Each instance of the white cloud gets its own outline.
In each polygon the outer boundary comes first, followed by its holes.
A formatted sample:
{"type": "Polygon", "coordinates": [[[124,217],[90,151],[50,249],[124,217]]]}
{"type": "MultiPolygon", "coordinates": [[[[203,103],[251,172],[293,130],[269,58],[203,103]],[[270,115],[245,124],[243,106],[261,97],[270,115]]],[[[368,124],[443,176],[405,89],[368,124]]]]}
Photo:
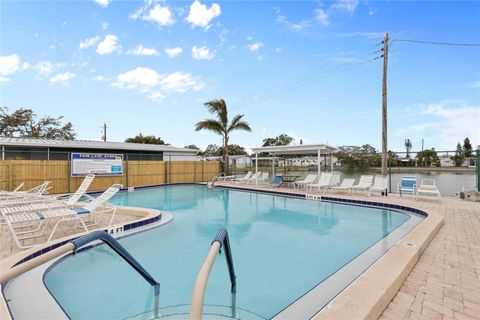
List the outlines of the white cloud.
{"type": "Polygon", "coordinates": [[[174,20],[172,12],[168,6],[162,6],[157,4],[152,7],[153,1],[145,1],[145,5],[143,6],[135,12],[130,15],[130,19],[141,19],[152,22],[156,22],[161,26],[167,26],[175,24],[175,20],[174,20]]]}
{"type": "Polygon", "coordinates": [[[248,49],[252,52],[255,52],[259,50],[263,45],[263,43],[259,42],[258,42],[248,45],[248,49]]]}
{"type": "Polygon", "coordinates": [[[278,47],[275,49],[275,50],[277,54],[281,54],[283,51],[283,49],[278,47]]]}
{"type": "Polygon", "coordinates": [[[99,35],[94,37],[88,38],[80,42],[79,47],[79,49],[83,49],[96,45],[100,39],[99,35]]]}
{"type": "Polygon", "coordinates": [[[37,74],[39,77],[43,77],[47,76],[54,70],[55,66],[55,65],[48,61],[41,61],[37,63],[34,68],[37,70],[37,74]]]}
{"type": "Polygon", "coordinates": [[[118,37],[112,34],[108,34],[110,35],[105,36],[104,40],[98,44],[96,51],[99,55],[106,55],[110,54],[114,52],[119,52],[120,48],[120,46],[118,43],[118,37]]]}
{"type": "Polygon", "coordinates": [[[101,75],[99,75],[94,77],[90,80],[101,82],[106,81],[110,80],[109,79],[101,75]]]}
{"type": "Polygon", "coordinates": [[[325,10],[318,8],[314,10],[315,15],[315,19],[323,26],[327,26],[330,24],[329,20],[329,16],[327,12],[325,10]]]}
{"type": "Polygon", "coordinates": [[[190,74],[191,73],[177,72],[163,75],[152,69],[143,67],[137,67],[137,68],[127,72],[118,75],[115,82],[112,85],[120,89],[126,89],[135,90],[145,94],[151,99],[157,102],[162,102],[165,98],[167,94],[172,92],[181,93],[189,91],[198,91],[203,89],[205,85],[201,79],[190,74]]]}
{"type": "Polygon", "coordinates": [[[60,73],[56,75],[49,80],[51,84],[56,84],[69,85],[69,81],[75,77],[77,75],[75,74],[70,72],[66,72],[64,73],[60,73]]]}
{"type": "Polygon", "coordinates": [[[140,43],[137,47],[130,49],[127,52],[127,54],[131,55],[144,56],[157,56],[160,54],[159,53],[156,49],[152,48],[146,48],[141,44],[140,43]]]}
{"type": "Polygon", "coordinates": [[[166,91],[171,91],[183,93],[189,90],[198,91],[204,88],[204,83],[197,78],[193,76],[189,73],[179,72],[175,72],[164,76],[160,83],[162,89],[166,91]]]}
{"type": "Polygon", "coordinates": [[[335,9],[348,12],[351,13],[355,12],[359,4],[359,0],[339,0],[330,7],[333,9],[335,9]]]}
{"type": "Polygon", "coordinates": [[[478,145],[480,142],[480,105],[469,105],[463,102],[459,103],[455,102],[444,101],[439,103],[421,104],[411,109],[414,113],[413,116],[429,116],[430,121],[424,121],[420,124],[410,126],[398,130],[398,134],[409,135],[414,139],[421,140],[419,139],[426,138],[438,149],[453,150],[459,141],[463,141],[464,137],[469,137],[473,145],[478,145]]]}
{"type": "Polygon", "coordinates": [[[180,47],[175,47],[173,48],[169,48],[165,49],[165,53],[171,58],[175,57],[179,55],[183,52],[183,49],[180,47]]]}
{"type": "Polygon", "coordinates": [[[10,79],[6,77],[0,76],[0,84],[5,84],[11,81],[10,79]]]}
{"type": "Polygon", "coordinates": [[[20,57],[16,54],[11,54],[13,55],[4,56],[0,56],[0,76],[4,76],[12,74],[19,70],[20,66],[20,57]]]}
{"type": "Polygon", "coordinates": [[[119,75],[118,74],[116,82],[113,85],[119,88],[135,89],[139,89],[143,92],[148,90],[150,88],[159,85],[162,76],[154,70],[149,68],[141,67],[137,67],[137,68],[119,75]]]}
{"type": "Polygon", "coordinates": [[[24,62],[22,65],[21,70],[24,71],[29,69],[30,68],[30,64],[28,62],[24,62]]]}
{"type": "Polygon", "coordinates": [[[476,89],[480,89],[480,81],[477,81],[473,83],[468,86],[468,87],[476,89]]]}
{"type": "Polygon", "coordinates": [[[193,27],[202,27],[206,29],[210,28],[210,22],[216,17],[220,16],[221,12],[220,4],[214,3],[208,9],[205,4],[201,4],[200,0],[195,0],[190,7],[189,13],[186,19],[191,25],[193,27]]]}
{"type": "Polygon", "coordinates": [[[103,7],[107,7],[109,3],[112,0],[93,0],[94,2],[103,7]]]}
{"type": "Polygon", "coordinates": [[[102,30],[106,30],[108,28],[109,24],[108,22],[103,21],[102,20],[101,25],[102,30]]]}
{"type": "Polygon", "coordinates": [[[209,48],[205,46],[199,47],[194,46],[192,49],[192,56],[194,59],[205,60],[210,60],[214,58],[214,53],[212,52],[210,52],[209,48]]]}
{"type": "Polygon", "coordinates": [[[297,23],[294,23],[288,20],[286,16],[282,14],[279,8],[273,8],[276,13],[276,21],[279,23],[283,24],[289,29],[293,31],[301,31],[307,29],[311,27],[311,24],[309,20],[305,20],[305,19],[297,23]]]}

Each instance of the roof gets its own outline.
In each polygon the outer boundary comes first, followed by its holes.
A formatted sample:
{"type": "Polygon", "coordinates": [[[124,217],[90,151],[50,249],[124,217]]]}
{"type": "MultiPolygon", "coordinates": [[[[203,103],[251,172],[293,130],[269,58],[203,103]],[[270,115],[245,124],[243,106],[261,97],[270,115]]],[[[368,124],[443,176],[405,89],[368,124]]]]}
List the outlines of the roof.
{"type": "Polygon", "coordinates": [[[277,155],[281,154],[285,155],[292,154],[317,154],[319,150],[321,154],[329,154],[338,152],[339,150],[338,148],[324,144],[304,144],[300,145],[275,146],[273,146],[252,148],[253,153],[260,153],[264,152],[277,155]]]}
{"type": "Polygon", "coordinates": [[[198,150],[175,147],[167,145],[142,144],[136,143],[95,141],[85,140],[60,140],[40,138],[20,138],[0,137],[0,145],[9,146],[59,148],[86,149],[106,149],[117,150],[140,151],[163,152],[193,153],[196,154],[198,150]]]}

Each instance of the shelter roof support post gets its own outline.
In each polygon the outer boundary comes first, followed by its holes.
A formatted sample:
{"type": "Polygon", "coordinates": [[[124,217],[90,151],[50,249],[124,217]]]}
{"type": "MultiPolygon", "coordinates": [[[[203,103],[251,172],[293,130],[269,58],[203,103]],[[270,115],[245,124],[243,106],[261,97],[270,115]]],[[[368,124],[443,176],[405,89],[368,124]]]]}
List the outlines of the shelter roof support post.
{"type": "Polygon", "coordinates": [[[273,156],[272,159],[272,179],[275,178],[275,156],[273,156]]]}
{"type": "Polygon", "coordinates": [[[317,165],[318,163],[317,170],[317,174],[318,178],[320,177],[321,169],[321,162],[320,153],[320,149],[318,149],[317,152],[317,165]]]}
{"type": "Polygon", "coordinates": [[[258,183],[258,153],[255,153],[255,184],[257,187],[258,183]]]}
{"type": "Polygon", "coordinates": [[[330,156],[330,162],[331,172],[333,172],[333,153],[331,153],[330,156]]]}

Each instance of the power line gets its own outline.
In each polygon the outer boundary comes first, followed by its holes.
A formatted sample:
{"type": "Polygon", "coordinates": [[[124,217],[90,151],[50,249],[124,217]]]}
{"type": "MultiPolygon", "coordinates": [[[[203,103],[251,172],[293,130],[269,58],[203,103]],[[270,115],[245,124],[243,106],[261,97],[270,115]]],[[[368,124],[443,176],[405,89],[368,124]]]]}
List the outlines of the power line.
{"type": "Polygon", "coordinates": [[[454,43],[446,42],[426,41],[419,40],[405,39],[398,39],[394,38],[391,42],[391,43],[396,42],[407,42],[414,43],[427,44],[438,45],[457,46],[476,47],[480,47],[480,43],[454,43]]]}

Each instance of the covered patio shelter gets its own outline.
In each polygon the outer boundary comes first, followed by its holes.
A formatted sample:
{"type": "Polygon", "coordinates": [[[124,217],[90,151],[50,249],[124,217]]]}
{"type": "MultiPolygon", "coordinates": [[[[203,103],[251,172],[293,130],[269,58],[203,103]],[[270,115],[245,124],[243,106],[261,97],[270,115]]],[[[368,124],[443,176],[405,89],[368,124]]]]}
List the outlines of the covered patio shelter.
{"type": "MultiPolygon", "coordinates": [[[[321,172],[321,156],[330,156],[330,164],[332,172],[333,170],[333,154],[338,152],[340,150],[338,148],[324,144],[303,144],[301,145],[273,146],[262,147],[252,148],[252,151],[255,155],[255,172],[259,171],[258,170],[258,154],[263,153],[267,153],[273,157],[273,158],[281,156],[292,155],[317,155],[317,171],[319,176],[321,172]]],[[[272,169],[274,170],[275,161],[273,161],[272,169]]],[[[258,175],[256,178],[256,184],[258,184],[258,175]]]]}

